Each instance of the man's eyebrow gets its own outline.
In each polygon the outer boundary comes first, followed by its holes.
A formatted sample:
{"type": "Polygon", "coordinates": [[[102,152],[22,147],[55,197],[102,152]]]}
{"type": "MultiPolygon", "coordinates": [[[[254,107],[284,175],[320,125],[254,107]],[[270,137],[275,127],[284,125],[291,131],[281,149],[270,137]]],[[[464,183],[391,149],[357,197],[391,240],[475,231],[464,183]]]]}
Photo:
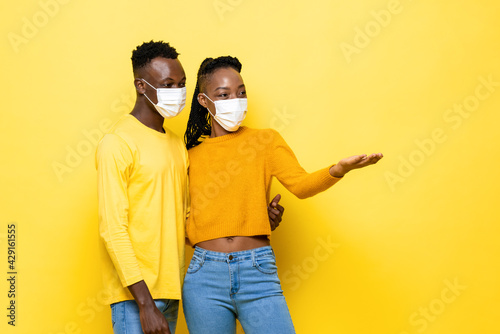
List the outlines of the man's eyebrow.
{"type": "MultiPolygon", "coordinates": [[[[161,81],[170,81],[168,80],[172,81],[175,81],[173,78],[169,77],[166,78],[161,81]]],[[[186,79],[186,76],[184,76],[181,80],[181,81],[186,79]]]]}

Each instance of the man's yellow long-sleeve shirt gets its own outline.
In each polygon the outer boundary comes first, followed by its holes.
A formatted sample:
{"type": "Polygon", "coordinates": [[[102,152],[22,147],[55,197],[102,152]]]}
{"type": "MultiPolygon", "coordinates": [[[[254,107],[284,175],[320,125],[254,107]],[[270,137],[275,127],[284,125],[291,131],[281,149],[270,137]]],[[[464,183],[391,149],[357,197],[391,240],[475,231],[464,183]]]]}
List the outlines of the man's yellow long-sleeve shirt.
{"type": "Polygon", "coordinates": [[[180,299],[184,270],[185,220],[188,209],[188,155],[182,140],[166,128],[163,134],[146,126],[129,113],[116,123],[108,134],[100,140],[96,153],[96,165],[98,177],[99,231],[107,251],[103,259],[103,276],[108,304],[134,299],[126,286],[145,280],[153,299],[180,299]]]}

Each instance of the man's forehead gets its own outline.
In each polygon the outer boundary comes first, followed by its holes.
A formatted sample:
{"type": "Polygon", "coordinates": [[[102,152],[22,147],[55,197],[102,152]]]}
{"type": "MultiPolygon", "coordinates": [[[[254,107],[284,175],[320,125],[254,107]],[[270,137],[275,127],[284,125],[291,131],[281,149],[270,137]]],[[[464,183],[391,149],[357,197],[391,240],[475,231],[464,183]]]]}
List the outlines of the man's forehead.
{"type": "Polygon", "coordinates": [[[184,76],[184,70],[179,60],[177,59],[171,59],[160,57],[156,57],[145,67],[145,71],[150,75],[158,79],[164,79],[168,77],[177,76],[184,76]]]}

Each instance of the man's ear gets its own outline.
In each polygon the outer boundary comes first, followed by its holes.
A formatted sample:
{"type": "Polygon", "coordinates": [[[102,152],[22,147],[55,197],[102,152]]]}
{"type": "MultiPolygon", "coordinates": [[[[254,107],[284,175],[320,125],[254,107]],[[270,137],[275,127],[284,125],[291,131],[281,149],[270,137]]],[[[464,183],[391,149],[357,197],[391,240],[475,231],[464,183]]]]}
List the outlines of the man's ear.
{"type": "Polygon", "coordinates": [[[197,97],[197,99],[200,104],[201,105],[205,108],[208,108],[207,100],[206,96],[202,93],[199,93],[197,97]]]}
{"type": "Polygon", "coordinates": [[[144,94],[146,89],[144,81],[140,79],[136,78],[134,81],[134,84],[137,92],[141,94],[144,94]]]}

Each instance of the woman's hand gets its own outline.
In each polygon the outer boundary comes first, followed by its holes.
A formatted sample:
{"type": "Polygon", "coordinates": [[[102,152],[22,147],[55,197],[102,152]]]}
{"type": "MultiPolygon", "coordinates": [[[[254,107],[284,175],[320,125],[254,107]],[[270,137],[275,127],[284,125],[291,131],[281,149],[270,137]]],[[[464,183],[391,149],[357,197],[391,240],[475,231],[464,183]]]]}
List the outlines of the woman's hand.
{"type": "Polygon", "coordinates": [[[330,174],[335,177],[342,177],[348,172],[352,170],[372,165],[376,163],[383,157],[382,153],[375,153],[368,156],[365,154],[361,155],[357,155],[342,159],[335,165],[330,168],[330,174]]]}

